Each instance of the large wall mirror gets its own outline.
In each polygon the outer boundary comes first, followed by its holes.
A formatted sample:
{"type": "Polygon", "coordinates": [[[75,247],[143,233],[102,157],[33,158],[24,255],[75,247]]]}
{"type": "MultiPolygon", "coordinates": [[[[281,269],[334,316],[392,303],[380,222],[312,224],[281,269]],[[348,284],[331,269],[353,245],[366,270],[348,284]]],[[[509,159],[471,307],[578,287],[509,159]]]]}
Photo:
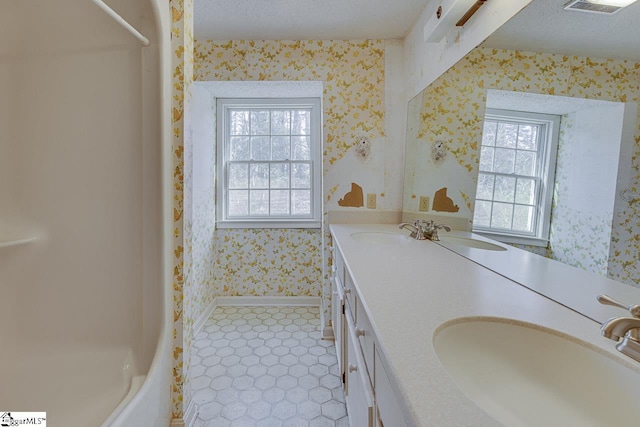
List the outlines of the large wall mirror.
{"type": "Polygon", "coordinates": [[[564,1],[534,0],[529,5],[409,102],[408,112],[403,209],[405,216],[428,214],[471,228],[497,233],[498,239],[550,258],[636,286],[640,286],[640,131],[638,108],[640,97],[640,2],[609,15],[563,10],[564,1]],[[537,127],[539,114],[559,118],[554,133],[547,127],[537,127]],[[546,211],[536,204],[546,189],[548,197],[546,211]],[[535,138],[539,133],[556,139],[555,145],[535,138]],[[540,173],[546,160],[551,160],[548,173],[540,173]],[[513,117],[514,113],[524,113],[524,118],[513,117]]]}

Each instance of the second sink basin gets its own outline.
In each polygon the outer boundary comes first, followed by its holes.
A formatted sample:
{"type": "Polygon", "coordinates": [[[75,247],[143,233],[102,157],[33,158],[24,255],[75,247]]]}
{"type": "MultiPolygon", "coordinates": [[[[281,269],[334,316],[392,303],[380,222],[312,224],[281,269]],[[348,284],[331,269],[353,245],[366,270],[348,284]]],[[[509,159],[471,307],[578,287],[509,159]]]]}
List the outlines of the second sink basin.
{"type": "Polygon", "coordinates": [[[446,235],[441,233],[439,237],[441,242],[454,244],[460,246],[462,246],[479,249],[497,251],[506,251],[507,249],[501,246],[488,242],[481,240],[468,237],[446,235]]]}
{"type": "Polygon", "coordinates": [[[576,338],[536,326],[507,319],[459,319],[440,328],[434,337],[434,347],[441,362],[460,388],[482,409],[506,426],[613,426],[636,425],[640,417],[640,363],[636,370],[631,359],[629,366],[617,361],[610,355],[576,338]]]}

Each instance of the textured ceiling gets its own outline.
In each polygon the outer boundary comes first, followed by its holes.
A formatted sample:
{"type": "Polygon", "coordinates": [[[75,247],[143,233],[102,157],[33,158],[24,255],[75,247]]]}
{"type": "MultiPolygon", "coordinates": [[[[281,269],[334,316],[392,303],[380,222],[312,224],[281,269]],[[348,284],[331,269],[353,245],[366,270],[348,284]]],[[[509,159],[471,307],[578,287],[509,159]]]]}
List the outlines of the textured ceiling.
{"type": "MultiPolygon", "coordinates": [[[[195,38],[200,39],[231,40],[263,39],[270,40],[386,39],[391,38],[403,38],[415,23],[426,5],[441,0],[195,0],[195,38]]],[[[612,15],[606,15],[563,10],[566,0],[534,0],[529,5],[485,41],[484,46],[531,51],[541,51],[571,55],[640,60],[640,1],[612,15]]]]}
{"type": "Polygon", "coordinates": [[[384,39],[403,38],[417,20],[426,4],[433,0],[195,0],[195,39],[233,40],[309,40],[384,39]]]}
{"type": "Polygon", "coordinates": [[[494,33],[485,42],[483,46],[527,51],[556,53],[560,54],[618,59],[640,60],[640,2],[635,3],[612,15],[608,15],[562,10],[566,0],[534,0],[529,5],[494,33]]]}

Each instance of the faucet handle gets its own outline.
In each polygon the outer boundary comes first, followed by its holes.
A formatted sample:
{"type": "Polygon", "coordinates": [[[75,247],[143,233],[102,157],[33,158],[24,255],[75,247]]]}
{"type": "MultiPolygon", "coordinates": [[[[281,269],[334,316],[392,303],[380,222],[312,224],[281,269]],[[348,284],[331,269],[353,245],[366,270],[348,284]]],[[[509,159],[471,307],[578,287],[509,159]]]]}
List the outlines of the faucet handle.
{"type": "Polygon", "coordinates": [[[452,231],[451,230],[451,227],[447,225],[443,224],[436,224],[434,223],[433,227],[436,229],[443,229],[448,232],[452,231]]]}
{"type": "Polygon", "coordinates": [[[640,318],[640,305],[627,305],[616,300],[607,295],[603,294],[597,297],[598,302],[604,305],[608,305],[618,307],[629,311],[631,315],[635,318],[640,318]]]}

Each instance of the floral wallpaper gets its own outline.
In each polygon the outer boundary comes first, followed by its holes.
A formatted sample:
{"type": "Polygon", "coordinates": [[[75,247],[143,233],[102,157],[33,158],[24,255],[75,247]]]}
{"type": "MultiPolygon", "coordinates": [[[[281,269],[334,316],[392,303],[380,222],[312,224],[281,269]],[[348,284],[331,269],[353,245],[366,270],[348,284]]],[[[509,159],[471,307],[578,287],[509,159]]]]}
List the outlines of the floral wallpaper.
{"type": "MultiPolygon", "coordinates": [[[[195,44],[195,81],[322,81],[324,86],[323,105],[323,173],[325,177],[332,176],[338,163],[353,161],[344,157],[358,136],[366,136],[371,140],[384,136],[384,41],[215,41],[197,40],[195,44]]],[[[325,296],[325,318],[329,318],[327,304],[330,299],[328,276],[323,277],[323,266],[329,262],[328,248],[323,249],[323,241],[328,238],[328,228],[325,223],[324,231],[304,229],[299,230],[283,229],[262,230],[240,229],[222,229],[215,232],[214,286],[216,295],[284,295],[325,296]]],[[[332,201],[333,191],[325,187],[325,206],[332,201]]],[[[356,165],[347,165],[346,170],[357,170],[356,165]]]]}
{"type": "Polygon", "coordinates": [[[322,272],[322,255],[321,246],[317,238],[318,234],[317,230],[273,229],[244,229],[240,230],[220,229],[215,234],[216,257],[213,268],[217,295],[257,295],[312,296],[319,296],[319,282],[322,272]]]}
{"type": "MultiPolygon", "coordinates": [[[[449,177],[449,194],[461,194],[461,200],[468,201],[469,210],[463,212],[471,221],[475,191],[467,192],[470,185],[475,188],[478,170],[478,150],[487,89],[495,89],[613,101],[638,103],[640,99],[640,63],[622,60],[600,59],[553,54],[500,50],[479,47],[472,51],[421,93],[419,110],[420,126],[415,131],[417,140],[429,146],[436,140],[442,140],[462,171],[455,177],[449,177]]],[[[557,212],[557,222],[553,232],[557,244],[544,251],[547,256],[562,260],[571,255],[577,265],[598,270],[608,263],[608,277],[640,287],[640,267],[638,262],[640,251],[640,203],[616,203],[611,242],[594,243],[595,236],[584,237],[585,229],[598,229],[601,218],[582,212],[577,222],[575,216],[576,212],[557,212]],[[591,256],[592,250],[599,252],[595,259],[591,256]],[[571,235],[578,237],[572,240],[566,240],[571,235]],[[605,256],[609,245],[609,254],[605,256]]],[[[640,119],[636,125],[632,163],[633,178],[627,187],[635,194],[640,188],[640,119]]],[[[436,181],[445,171],[431,167],[422,179],[436,181]]],[[[557,174],[562,180],[562,170],[557,174]]],[[[555,191],[562,192],[562,186],[555,191]]]]}
{"type": "Polygon", "coordinates": [[[173,89],[172,100],[172,150],[174,155],[172,159],[173,173],[173,273],[173,320],[174,324],[173,333],[173,383],[171,392],[172,404],[172,418],[181,418],[183,414],[184,359],[183,350],[185,343],[182,338],[187,337],[186,346],[191,345],[187,334],[183,334],[184,323],[191,326],[194,320],[184,316],[184,297],[183,293],[185,281],[183,219],[184,197],[183,193],[185,180],[184,173],[184,113],[185,95],[192,80],[193,72],[193,35],[192,31],[193,21],[193,0],[170,0],[171,16],[171,53],[173,89]]]}
{"type": "Polygon", "coordinates": [[[184,126],[184,175],[183,208],[184,262],[183,312],[183,375],[184,379],[183,392],[183,407],[186,411],[193,394],[190,383],[191,353],[194,337],[194,323],[206,309],[213,300],[213,270],[210,266],[210,262],[214,257],[213,235],[215,226],[215,155],[209,140],[199,139],[199,129],[211,126],[213,119],[203,120],[195,111],[196,94],[192,91],[188,91],[185,101],[184,126]],[[198,176],[198,182],[193,178],[198,176]]]}
{"type": "Polygon", "coordinates": [[[575,125],[575,113],[562,115],[557,157],[549,247],[546,254],[548,257],[579,268],[606,276],[607,274],[613,210],[612,205],[604,212],[594,210],[590,212],[583,210],[566,201],[571,200],[572,182],[568,172],[579,166],[574,155],[574,145],[582,143],[575,136],[572,130],[575,125]]]}

